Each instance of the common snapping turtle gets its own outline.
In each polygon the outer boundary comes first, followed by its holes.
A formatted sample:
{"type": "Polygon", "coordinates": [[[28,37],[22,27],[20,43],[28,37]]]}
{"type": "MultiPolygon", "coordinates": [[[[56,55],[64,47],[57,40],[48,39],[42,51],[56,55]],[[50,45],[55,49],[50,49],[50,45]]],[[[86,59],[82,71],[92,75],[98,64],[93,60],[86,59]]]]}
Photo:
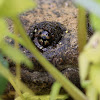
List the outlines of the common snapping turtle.
{"type": "MultiPolygon", "coordinates": [[[[67,0],[68,1],[62,0],[64,1],[57,0],[59,1],[52,0],[48,1],[50,0],[44,1],[46,0],[38,0],[38,8],[37,8],[34,10],[32,10],[21,15],[20,18],[24,27],[32,41],[40,51],[43,55],[45,57],[66,76],[68,76],[69,80],[71,80],[77,87],[81,88],[80,86],[78,70],[78,63],[77,58],[78,60],[78,54],[77,35],[77,15],[78,9],[73,5],[71,1],[67,0]]],[[[31,89],[37,94],[46,94],[50,92],[50,89],[54,81],[55,81],[49,73],[45,71],[42,67],[34,57],[28,50],[21,46],[20,49],[33,61],[35,68],[32,70],[28,69],[23,66],[22,65],[21,73],[21,77],[22,81],[26,83],[30,89],[31,89]]],[[[15,70],[14,66],[11,62],[10,64],[10,69],[14,74],[15,70]]],[[[8,85],[8,87],[6,91],[7,92],[10,90],[12,90],[12,87],[8,85]]]]}

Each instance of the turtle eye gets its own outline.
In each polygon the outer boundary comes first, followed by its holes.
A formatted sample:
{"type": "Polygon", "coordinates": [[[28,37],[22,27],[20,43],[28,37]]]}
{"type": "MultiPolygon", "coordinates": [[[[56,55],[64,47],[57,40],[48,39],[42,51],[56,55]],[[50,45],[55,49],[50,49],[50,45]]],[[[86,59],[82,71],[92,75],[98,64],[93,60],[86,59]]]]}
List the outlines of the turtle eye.
{"type": "Polygon", "coordinates": [[[45,31],[39,31],[38,41],[40,45],[44,46],[42,47],[47,47],[50,43],[49,44],[50,40],[49,32],[45,31]]]}
{"type": "Polygon", "coordinates": [[[57,44],[58,44],[61,39],[63,34],[65,34],[64,30],[65,32],[65,27],[60,24],[59,22],[55,22],[46,21],[42,22],[33,24],[35,25],[30,26],[28,34],[29,32],[30,34],[29,33],[30,36],[32,41],[36,46],[36,47],[45,51],[46,49],[50,47],[51,48],[53,46],[55,48],[57,44]]]}

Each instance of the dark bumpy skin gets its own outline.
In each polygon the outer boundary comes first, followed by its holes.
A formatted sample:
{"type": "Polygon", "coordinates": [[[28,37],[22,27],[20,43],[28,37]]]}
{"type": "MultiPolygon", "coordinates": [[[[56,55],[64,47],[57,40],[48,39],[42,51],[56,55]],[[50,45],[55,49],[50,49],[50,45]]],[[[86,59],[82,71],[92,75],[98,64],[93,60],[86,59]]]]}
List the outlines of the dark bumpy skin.
{"type": "MultiPolygon", "coordinates": [[[[74,65],[72,66],[77,66],[77,60],[78,52],[77,47],[78,47],[75,43],[74,47],[70,45],[72,44],[71,43],[70,38],[73,36],[69,33],[66,33],[66,28],[61,24],[57,22],[43,21],[45,22],[43,22],[36,24],[33,25],[29,28],[28,33],[28,34],[32,41],[40,51],[45,58],[49,61],[56,67],[60,70],[62,70],[66,68],[71,65],[71,66],[74,65]],[[50,34],[53,34],[53,37],[50,38],[54,40],[50,41],[49,45],[48,45],[45,47],[39,43],[39,41],[38,37],[40,36],[40,31],[42,34],[41,29],[42,31],[46,31],[50,34]]],[[[28,50],[27,50],[23,47],[19,48],[33,61],[35,67],[34,70],[41,71],[43,71],[43,69],[40,65],[28,50]]]]}
{"type": "MultiPolygon", "coordinates": [[[[76,48],[71,48],[70,42],[70,38],[71,34],[70,33],[66,33],[66,31],[65,27],[61,24],[57,22],[53,22],[45,21],[40,23],[39,23],[31,26],[29,29],[28,33],[32,41],[41,52],[43,55],[45,57],[56,67],[66,76],[68,76],[69,79],[75,84],[79,87],[80,87],[79,82],[78,69],[73,67],[72,69],[71,67],[73,64],[73,62],[77,63],[77,58],[73,59],[74,58],[70,56],[73,55],[69,53],[75,53],[75,56],[77,53],[76,48]],[[39,34],[40,36],[40,30],[45,31],[47,31],[49,34],[53,34],[54,39],[51,42],[47,47],[44,47],[39,43],[38,38],[39,34]],[[71,59],[69,61],[69,58],[73,58],[71,59]],[[70,67],[68,68],[65,67],[70,67]],[[75,51],[72,51],[73,50],[75,51]]],[[[31,75],[33,76],[31,80],[33,80],[34,81],[30,81],[30,78],[27,78],[27,82],[24,78],[23,81],[25,81],[25,83],[29,82],[30,84],[28,85],[32,87],[31,88],[35,91],[37,91],[37,93],[42,93],[46,92],[46,93],[50,92],[50,87],[54,81],[54,79],[46,72],[33,72],[31,75]],[[37,75],[37,77],[33,77],[35,76],[36,73],[37,75]],[[46,89],[48,91],[43,91],[46,89]],[[43,83],[45,84],[42,84],[43,83]]],[[[36,63],[36,61],[35,63],[33,59],[34,66],[36,67],[35,70],[39,71],[42,67],[38,69],[39,68],[35,65],[36,63]]],[[[34,57],[31,58],[34,59],[34,57]]],[[[25,75],[24,73],[23,75],[25,75]]],[[[27,74],[29,75],[31,74],[27,74]]],[[[27,76],[29,77],[31,76],[27,76]]]]}
{"type": "MultiPolygon", "coordinates": [[[[77,49],[77,44],[74,48],[70,45],[70,41],[71,35],[70,33],[66,33],[66,28],[61,24],[57,22],[55,22],[46,21],[30,26],[29,31],[28,29],[28,34],[32,41],[40,51],[43,55],[45,57],[56,67],[60,70],[65,77],[66,77],[72,82],[79,88],[81,89],[80,83],[78,70],[76,66],[77,66],[77,58],[78,54],[77,49]],[[50,44],[45,47],[39,43],[38,38],[39,37],[42,33],[44,37],[45,36],[44,32],[45,30],[47,34],[48,33],[46,36],[49,34],[53,34],[54,39],[53,40],[50,44]],[[74,64],[76,65],[74,68],[74,64]],[[73,58],[72,56],[73,54],[73,58]],[[40,33],[41,31],[41,34],[40,33]]],[[[21,78],[23,82],[27,84],[29,88],[33,90],[36,94],[48,94],[53,83],[55,81],[50,74],[48,74],[38,62],[32,54],[26,49],[22,46],[20,46],[20,48],[23,52],[24,53],[33,61],[35,68],[34,66],[34,70],[32,70],[25,68],[22,64],[21,74],[21,78]]],[[[11,61],[10,65],[10,69],[12,73],[15,73],[15,69],[14,66],[15,66],[11,61]]],[[[9,84],[8,87],[6,91],[7,93],[9,90],[13,90],[13,89],[9,84]]],[[[64,91],[62,88],[61,93],[64,93],[64,91]]],[[[45,37],[45,38],[49,38],[50,37],[45,37]]]]}
{"type": "MultiPolygon", "coordinates": [[[[43,55],[48,60],[67,77],[78,87],[81,88],[79,82],[79,78],[78,71],[77,67],[74,67],[73,61],[77,66],[77,46],[74,48],[71,47],[70,42],[70,38],[71,34],[70,33],[66,33],[66,31],[65,27],[61,24],[57,22],[43,21],[45,22],[38,23],[34,25],[30,26],[29,31],[28,29],[28,34],[32,41],[40,51],[43,55]],[[39,43],[39,39],[37,38],[41,35],[39,34],[43,34],[43,36],[45,36],[43,32],[45,31],[49,34],[53,34],[54,39],[53,40],[50,44],[45,47],[39,43]],[[70,55],[74,55],[73,57],[70,55]]],[[[34,71],[28,70],[22,70],[22,80],[26,83],[27,83],[30,88],[35,91],[36,94],[43,94],[48,93],[50,92],[50,88],[54,81],[54,79],[46,72],[45,71],[41,65],[39,64],[31,53],[23,47],[21,47],[21,50],[33,61],[34,65],[35,66],[34,71]]]]}
{"type": "MultiPolygon", "coordinates": [[[[25,69],[23,70],[22,68],[21,73],[21,79],[26,85],[27,83],[27,85],[30,89],[34,91],[34,93],[39,94],[49,94],[51,89],[52,84],[55,82],[55,81],[52,76],[48,73],[44,71],[45,72],[33,71],[25,70],[25,69]]],[[[69,65],[69,67],[61,71],[63,75],[67,78],[73,83],[80,89],[82,90],[81,86],[80,85],[79,74],[77,73],[79,73],[77,68],[75,67],[70,67],[69,65]]],[[[8,87],[6,91],[4,92],[7,93],[9,92],[10,91],[8,90],[13,91],[13,89],[9,83],[8,86],[8,87]]],[[[14,75],[15,73],[15,68],[13,67],[12,66],[11,71],[14,75]]],[[[64,93],[66,92],[62,89],[60,93],[64,93]]]]}
{"type": "MultiPolygon", "coordinates": [[[[43,21],[45,22],[38,23],[31,26],[30,27],[28,31],[28,34],[32,41],[40,51],[43,55],[45,57],[60,70],[65,77],[66,77],[80,89],[82,90],[81,85],[80,87],[80,82],[78,68],[76,67],[77,65],[77,57],[78,55],[77,44],[71,45],[71,41],[70,40],[72,36],[70,33],[66,32],[66,28],[61,24],[57,22],[43,21]],[[49,36],[52,36],[49,34],[53,34],[53,38],[54,37],[52,41],[50,41],[48,42],[52,42],[45,46],[39,43],[40,38],[37,37],[44,36],[45,36],[45,39],[43,38],[45,40],[49,39],[48,35],[49,36]],[[46,33],[46,34],[43,33],[47,32],[46,33]],[[42,34],[44,35],[41,35],[42,34]]],[[[33,61],[35,67],[34,70],[30,70],[26,68],[22,65],[21,73],[21,77],[22,81],[28,85],[28,87],[34,91],[34,93],[39,94],[46,94],[50,93],[50,89],[55,80],[53,79],[51,75],[46,72],[30,52],[23,47],[21,45],[20,48],[23,52],[24,53],[33,61]]],[[[15,70],[14,65],[15,67],[14,63],[11,62],[10,64],[10,68],[11,72],[15,74],[15,70]]],[[[8,87],[6,91],[5,92],[7,93],[14,89],[10,86],[12,85],[8,85],[8,87]]],[[[66,92],[62,89],[61,88],[61,93],[65,93],[66,92]]],[[[88,29],[89,33],[93,33],[90,29],[89,31],[88,29]]],[[[7,100],[6,98],[5,100],[7,100]]]]}
{"type": "MultiPolygon", "coordinates": [[[[28,85],[30,88],[31,89],[37,94],[49,94],[50,93],[50,89],[52,85],[55,80],[53,79],[51,75],[46,72],[40,72],[36,71],[32,73],[28,71],[23,71],[22,74],[23,72],[22,76],[22,80],[27,84],[28,84],[28,85]],[[26,75],[27,72],[28,75],[26,75]]],[[[78,88],[82,89],[79,83],[79,75],[77,74],[78,72],[78,70],[74,68],[72,69],[73,68],[69,68],[62,71],[62,72],[68,79],[69,77],[69,80],[73,82],[78,88]]],[[[65,91],[63,90],[61,90],[61,93],[65,93],[65,91]]]]}
{"type": "MultiPolygon", "coordinates": [[[[49,94],[51,90],[51,87],[55,80],[53,79],[51,75],[46,72],[42,72],[36,71],[31,72],[28,70],[23,70],[22,68],[21,74],[21,78],[24,83],[27,84],[30,89],[34,91],[34,93],[36,93],[38,95],[42,95],[49,94]]],[[[62,74],[72,82],[80,89],[83,90],[80,85],[78,71],[79,70],[75,68],[77,67],[69,68],[71,67],[67,68],[64,70],[62,70],[62,74]]],[[[8,86],[5,92],[6,95],[3,96],[3,100],[15,100],[13,99],[14,97],[14,93],[11,91],[15,91],[14,90],[11,85],[12,84],[8,84],[8,86]]],[[[12,73],[15,73],[15,70],[13,66],[11,69],[12,73]]],[[[65,92],[62,88],[60,93],[62,94],[66,93],[65,92]]],[[[70,100],[72,99],[67,99],[70,100]]]]}

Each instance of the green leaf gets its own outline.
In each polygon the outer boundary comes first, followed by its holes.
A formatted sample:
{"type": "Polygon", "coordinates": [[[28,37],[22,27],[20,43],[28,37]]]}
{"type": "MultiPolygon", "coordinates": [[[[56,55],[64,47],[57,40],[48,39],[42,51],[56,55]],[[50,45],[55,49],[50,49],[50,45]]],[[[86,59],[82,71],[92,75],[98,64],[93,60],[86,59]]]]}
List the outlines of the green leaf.
{"type": "Polygon", "coordinates": [[[57,82],[55,82],[52,87],[51,94],[50,92],[51,97],[50,95],[50,100],[55,100],[57,96],[59,93],[61,86],[61,84],[57,82]]]}
{"type": "Polygon", "coordinates": [[[2,5],[4,1],[5,0],[0,0],[0,6],[2,6],[2,5]]]}
{"type": "Polygon", "coordinates": [[[97,16],[93,14],[90,14],[90,20],[92,25],[96,31],[100,31],[100,17],[97,16]]]}
{"type": "Polygon", "coordinates": [[[92,0],[98,3],[100,3],[100,0],[92,0]]]}
{"type": "MultiPolygon", "coordinates": [[[[87,78],[89,74],[89,71],[91,63],[94,64],[100,63],[100,33],[98,32],[96,32],[91,38],[88,43],[84,48],[83,52],[80,54],[79,59],[79,64],[80,72],[81,82],[83,86],[84,84],[84,83],[87,78]]],[[[88,83],[90,82],[85,82],[88,83]]]]}
{"type": "Polygon", "coordinates": [[[86,53],[88,60],[89,58],[89,61],[93,63],[97,63],[100,62],[100,32],[96,32],[92,37],[89,42],[86,46],[84,52],[85,50],[85,55],[86,53]]]}
{"type": "Polygon", "coordinates": [[[94,64],[96,65],[92,65],[91,67],[89,76],[94,88],[96,88],[96,89],[100,94],[100,64],[94,64]]]}
{"type": "Polygon", "coordinates": [[[92,63],[96,63],[100,62],[100,32],[96,32],[91,38],[88,43],[85,47],[82,53],[82,56],[84,54],[86,58],[87,60],[88,58],[89,63],[92,62],[92,63]]]}
{"type": "Polygon", "coordinates": [[[3,41],[2,42],[0,45],[0,47],[3,53],[17,63],[24,63],[30,68],[34,67],[33,66],[32,62],[18,49],[15,48],[8,44],[3,41]]]}
{"type": "MultiPolygon", "coordinates": [[[[61,88],[61,84],[60,83],[56,81],[57,82],[53,83],[50,95],[50,99],[48,100],[55,100],[59,97],[59,93],[61,88]]],[[[69,97],[68,96],[68,95],[66,95],[61,99],[59,100],[64,100],[69,97]]]]}
{"type": "Polygon", "coordinates": [[[86,55],[83,53],[81,55],[80,53],[79,60],[79,71],[80,69],[79,73],[80,71],[81,82],[83,82],[86,78],[88,74],[89,64],[89,62],[86,55]]]}
{"type": "Polygon", "coordinates": [[[89,100],[98,100],[98,93],[96,89],[94,88],[92,84],[90,85],[86,88],[86,93],[89,100]]]}
{"type": "MultiPolygon", "coordinates": [[[[50,96],[48,95],[38,95],[34,96],[30,94],[27,92],[26,91],[23,95],[25,99],[26,100],[50,100],[50,96]]],[[[55,99],[52,100],[65,100],[62,98],[65,98],[65,95],[60,95],[55,99]]],[[[23,100],[19,97],[18,97],[14,100],[23,100]]]]}
{"type": "Polygon", "coordinates": [[[27,10],[35,7],[36,5],[36,3],[32,0],[4,0],[4,1],[1,7],[0,8],[0,16],[5,17],[5,16],[9,16],[10,17],[15,16],[21,13],[26,11],[27,10]]]}
{"type": "Polygon", "coordinates": [[[8,37],[9,37],[16,41],[20,44],[26,47],[28,46],[26,44],[22,37],[18,37],[17,35],[13,34],[9,34],[8,37]]]}
{"type": "MultiPolygon", "coordinates": [[[[7,80],[1,75],[0,76],[0,95],[2,95],[2,93],[3,93],[5,89],[7,84],[7,80]]],[[[0,64],[1,62],[3,66],[8,69],[8,65],[9,66],[7,61],[5,60],[1,54],[0,55],[0,64]]]]}
{"type": "Polygon", "coordinates": [[[7,28],[6,22],[2,19],[0,17],[0,43],[4,38],[4,37],[8,35],[10,33],[7,28]]]}
{"type": "Polygon", "coordinates": [[[74,0],[72,1],[80,5],[85,8],[92,13],[93,13],[99,17],[100,17],[100,5],[92,0],[74,0]]]}
{"type": "Polygon", "coordinates": [[[86,44],[87,35],[86,22],[86,12],[84,8],[80,6],[77,8],[79,8],[78,13],[78,30],[77,34],[78,38],[78,48],[79,52],[81,52],[86,44]],[[81,41],[82,41],[82,42],[81,43],[81,41]]]}
{"type": "Polygon", "coordinates": [[[4,67],[3,66],[0,62],[0,74],[6,78],[12,85],[17,93],[19,94],[17,95],[21,95],[19,93],[20,89],[24,94],[24,92],[28,92],[29,94],[34,95],[33,91],[28,88],[25,84],[20,81],[22,80],[20,80],[13,75],[10,71],[11,70],[9,70],[4,67]]]}
{"type": "MultiPolygon", "coordinates": [[[[92,13],[90,15],[90,20],[92,25],[96,31],[99,31],[100,29],[100,15],[99,17],[92,13]]],[[[100,6],[100,0],[93,0],[96,1],[100,6]]],[[[99,8],[99,10],[100,10],[100,9],[99,8]]]]}
{"type": "Polygon", "coordinates": [[[79,4],[83,7],[87,9],[87,10],[91,12],[90,17],[91,22],[93,26],[96,30],[100,30],[100,3],[99,5],[100,1],[100,0],[75,0],[73,1],[79,4]],[[99,2],[99,3],[98,4],[98,2],[99,2]]]}

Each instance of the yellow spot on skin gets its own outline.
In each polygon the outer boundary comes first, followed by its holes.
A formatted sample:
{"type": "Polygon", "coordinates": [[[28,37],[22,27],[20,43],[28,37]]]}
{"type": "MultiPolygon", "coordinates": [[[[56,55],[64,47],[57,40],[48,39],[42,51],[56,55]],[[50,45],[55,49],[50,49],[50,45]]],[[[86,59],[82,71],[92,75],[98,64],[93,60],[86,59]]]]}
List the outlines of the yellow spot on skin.
{"type": "Polygon", "coordinates": [[[34,32],[37,32],[37,29],[35,29],[34,32]]]}
{"type": "Polygon", "coordinates": [[[63,43],[59,42],[60,45],[63,43]]]}
{"type": "Polygon", "coordinates": [[[64,32],[68,33],[68,30],[67,30],[64,32]]]}
{"type": "Polygon", "coordinates": [[[43,47],[40,47],[40,49],[43,49],[43,47]]]}

